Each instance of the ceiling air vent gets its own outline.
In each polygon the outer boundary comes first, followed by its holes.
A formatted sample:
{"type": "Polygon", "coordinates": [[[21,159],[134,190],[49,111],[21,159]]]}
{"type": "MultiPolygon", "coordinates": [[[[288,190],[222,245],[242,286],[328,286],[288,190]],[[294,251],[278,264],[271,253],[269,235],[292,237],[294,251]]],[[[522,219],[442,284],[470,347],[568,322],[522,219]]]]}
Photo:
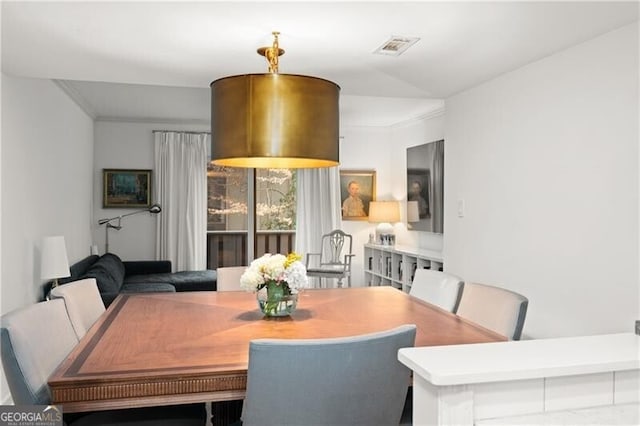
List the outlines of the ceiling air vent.
{"type": "Polygon", "coordinates": [[[417,37],[393,36],[372,53],[376,54],[394,56],[398,56],[408,49],[411,46],[416,43],[420,39],[417,37]]]}

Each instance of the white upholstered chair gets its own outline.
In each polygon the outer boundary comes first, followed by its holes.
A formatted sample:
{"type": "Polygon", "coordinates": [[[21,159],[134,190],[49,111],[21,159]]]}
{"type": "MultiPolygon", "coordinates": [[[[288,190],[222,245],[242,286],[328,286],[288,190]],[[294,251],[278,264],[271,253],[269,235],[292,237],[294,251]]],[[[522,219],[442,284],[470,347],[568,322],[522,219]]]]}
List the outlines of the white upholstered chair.
{"type": "Polygon", "coordinates": [[[414,276],[410,291],[410,295],[432,304],[436,305],[445,310],[453,312],[462,287],[462,279],[454,275],[439,271],[426,269],[417,269],[414,276]]]}
{"type": "Polygon", "coordinates": [[[217,268],[216,290],[220,292],[225,291],[238,291],[242,290],[240,286],[240,278],[247,268],[247,266],[236,266],[232,267],[221,267],[217,268]]]}
{"type": "Polygon", "coordinates": [[[88,278],[57,286],[52,289],[50,295],[51,299],[63,299],[72,325],[78,339],[81,339],[105,310],[105,307],[98,289],[95,278],[88,278]]]}
{"type": "MultiPolygon", "coordinates": [[[[2,365],[14,405],[50,405],[51,398],[47,380],[54,370],[63,361],[79,341],[72,326],[63,299],[54,299],[49,301],[33,304],[3,315],[0,321],[0,344],[2,365]]],[[[70,426],[136,425],[141,426],[200,426],[205,424],[205,413],[204,404],[188,404],[184,405],[100,411],[89,413],[64,415],[64,422],[70,426]]]]}
{"type": "Polygon", "coordinates": [[[259,339],[250,342],[246,397],[243,410],[243,426],[320,425],[399,425],[410,380],[410,371],[397,360],[397,353],[400,348],[414,346],[416,325],[404,325],[388,331],[350,337],[326,339],[259,339]]]}
{"type": "Polygon", "coordinates": [[[463,290],[458,305],[455,310],[456,314],[462,317],[505,336],[510,340],[520,340],[528,306],[528,299],[520,294],[503,288],[482,284],[466,282],[463,285],[463,290]]]}

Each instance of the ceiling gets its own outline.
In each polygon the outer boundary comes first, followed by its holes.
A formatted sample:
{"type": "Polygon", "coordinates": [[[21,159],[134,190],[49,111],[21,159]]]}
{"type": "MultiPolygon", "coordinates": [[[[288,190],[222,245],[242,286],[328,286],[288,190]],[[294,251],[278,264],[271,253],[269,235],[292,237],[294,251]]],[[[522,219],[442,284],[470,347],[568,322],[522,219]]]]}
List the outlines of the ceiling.
{"type": "Polygon", "coordinates": [[[213,80],[230,75],[267,72],[266,61],[255,53],[257,47],[272,45],[271,31],[280,31],[280,45],[287,53],[280,58],[280,72],[316,76],[331,80],[341,86],[341,119],[351,124],[387,125],[417,117],[443,107],[442,99],[571,46],[638,20],[638,2],[266,2],[4,2],[2,6],[2,71],[10,75],[66,81],[62,85],[98,119],[159,119],[209,121],[209,85],[213,80]],[[420,37],[419,41],[400,56],[384,56],[371,53],[392,36],[420,37]]]}

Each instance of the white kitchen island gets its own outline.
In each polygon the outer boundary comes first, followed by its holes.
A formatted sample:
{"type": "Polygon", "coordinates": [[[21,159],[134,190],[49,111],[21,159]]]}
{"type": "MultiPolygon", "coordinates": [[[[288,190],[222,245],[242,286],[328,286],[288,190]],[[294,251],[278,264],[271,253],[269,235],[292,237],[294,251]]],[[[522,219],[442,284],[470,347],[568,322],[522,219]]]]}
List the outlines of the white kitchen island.
{"type": "Polygon", "coordinates": [[[638,409],[640,400],[640,336],[630,333],[448,346],[403,348],[399,352],[398,359],[413,371],[413,425],[434,425],[595,424],[640,424],[638,409]]]}

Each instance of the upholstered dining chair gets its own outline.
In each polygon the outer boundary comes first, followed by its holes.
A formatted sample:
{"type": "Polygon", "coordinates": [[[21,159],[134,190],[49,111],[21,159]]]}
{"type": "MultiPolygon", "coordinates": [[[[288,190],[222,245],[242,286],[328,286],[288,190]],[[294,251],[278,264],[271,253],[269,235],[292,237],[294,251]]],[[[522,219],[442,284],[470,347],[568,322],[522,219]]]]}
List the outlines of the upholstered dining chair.
{"type": "Polygon", "coordinates": [[[51,299],[63,299],[73,328],[79,340],[81,339],[105,310],[105,307],[100,294],[95,278],[88,278],[60,285],[51,290],[50,295],[51,299]]]}
{"type": "Polygon", "coordinates": [[[528,306],[528,299],[521,294],[499,287],[476,283],[464,282],[460,299],[455,310],[456,314],[462,317],[505,336],[510,340],[520,340],[528,306]]]}
{"type": "Polygon", "coordinates": [[[352,236],[345,233],[341,230],[336,229],[322,236],[320,251],[316,253],[307,253],[305,266],[307,270],[307,276],[312,277],[319,277],[321,286],[322,278],[328,278],[337,279],[337,285],[340,289],[343,285],[343,281],[346,277],[348,287],[351,287],[351,267],[352,259],[355,255],[352,252],[352,236]]]}
{"type": "Polygon", "coordinates": [[[410,380],[410,371],[397,360],[397,353],[400,348],[414,346],[416,325],[404,325],[387,331],[349,337],[321,339],[258,339],[250,342],[247,387],[242,420],[244,426],[295,425],[399,425],[410,380]]]}
{"type": "Polygon", "coordinates": [[[232,267],[217,267],[216,290],[219,291],[237,291],[242,290],[240,286],[240,278],[247,268],[247,266],[236,266],[232,267]]]}
{"type": "Polygon", "coordinates": [[[454,275],[439,271],[426,269],[417,269],[410,289],[410,295],[432,304],[436,305],[445,310],[453,312],[461,290],[463,282],[460,278],[454,275]]]}
{"type": "MultiPolygon", "coordinates": [[[[79,341],[71,323],[63,299],[56,299],[35,304],[4,314],[0,320],[0,352],[4,371],[14,404],[19,405],[50,405],[51,398],[47,382],[48,378],[79,341]]],[[[113,410],[64,416],[64,421],[71,426],[138,425],[182,425],[186,426],[204,425],[206,418],[204,404],[189,404],[187,405],[113,410]]]]}

